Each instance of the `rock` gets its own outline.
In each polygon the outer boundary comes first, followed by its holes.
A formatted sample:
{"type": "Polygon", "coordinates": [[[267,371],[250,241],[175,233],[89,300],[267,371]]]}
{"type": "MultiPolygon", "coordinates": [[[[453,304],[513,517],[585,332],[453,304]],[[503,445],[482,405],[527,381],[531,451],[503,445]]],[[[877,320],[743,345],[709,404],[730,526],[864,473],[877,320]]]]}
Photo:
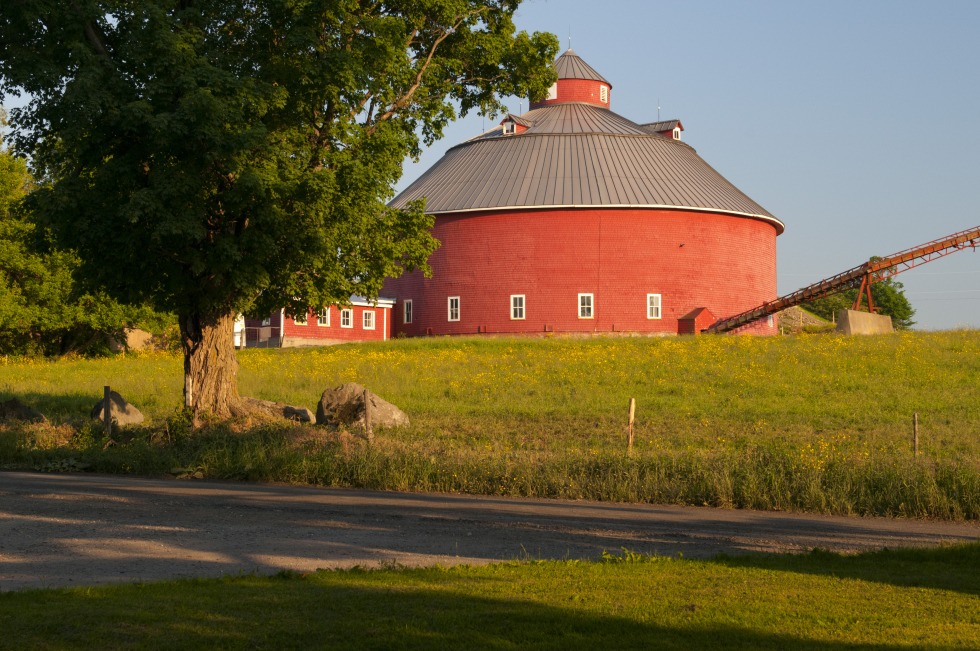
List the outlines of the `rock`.
{"type": "Polygon", "coordinates": [[[280,405],[272,401],[264,400],[251,397],[242,397],[242,402],[250,408],[250,409],[260,411],[272,415],[277,415],[280,409],[280,405]]]}
{"type": "Polygon", "coordinates": [[[365,429],[365,396],[369,405],[371,427],[391,427],[409,425],[409,417],[397,407],[356,383],[347,383],[336,388],[324,391],[318,404],[315,423],[335,428],[343,426],[359,426],[365,429]]]}
{"type": "Polygon", "coordinates": [[[155,336],[151,333],[140,329],[132,328],[126,328],[121,332],[122,336],[121,340],[113,336],[108,337],[109,348],[114,352],[136,351],[150,349],[155,347],[155,336]]]}
{"type": "Polygon", "coordinates": [[[274,417],[283,418],[299,422],[313,423],[315,418],[313,412],[306,408],[287,405],[280,403],[248,397],[242,399],[247,405],[253,409],[274,417]]]}
{"type": "MultiPolygon", "coordinates": [[[[110,391],[109,397],[110,405],[110,414],[113,422],[119,426],[140,424],[144,421],[144,417],[140,411],[135,407],[127,402],[120,394],[114,391],[110,391]]],[[[91,418],[102,421],[104,419],[103,408],[105,403],[101,398],[95,405],[91,412],[91,418]]]]}
{"type": "Polygon", "coordinates": [[[307,408],[303,407],[288,406],[289,405],[283,407],[283,416],[288,419],[293,420],[298,422],[311,423],[315,422],[315,416],[313,412],[307,408]]]}
{"type": "Polygon", "coordinates": [[[7,420],[16,420],[37,423],[42,423],[47,422],[46,417],[36,410],[24,404],[15,397],[6,401],[0,402],[0,421],[7,420]]]}

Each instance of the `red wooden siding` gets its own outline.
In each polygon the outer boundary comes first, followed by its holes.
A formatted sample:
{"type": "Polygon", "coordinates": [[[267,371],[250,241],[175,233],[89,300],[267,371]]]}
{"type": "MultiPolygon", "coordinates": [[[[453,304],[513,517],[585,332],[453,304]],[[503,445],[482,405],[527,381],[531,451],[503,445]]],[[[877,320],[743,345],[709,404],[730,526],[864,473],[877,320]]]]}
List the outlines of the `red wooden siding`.
{"type": "MultiPolygon", "coordinates": [[[[564,209],[560,210],[497,211],[437,216],[433,235],[443,243],[431,258],[432,279],[415,272],[386,282],[383,294],[397,298],[394,332],[410,335],[442,334],[574,332],[633,332],[677,334],[680,317],[701,306],[719,317],[735,314],[776,297],[776,228],[764,221],[721,214],[671,210],[611,209],[564,209]],[[578,317],[578,294],[593,293],[593,319],[578,317]],[[661,319],[647,319],[647,294],[661,294],[661,319]],[[525,319],[510,319],[510,296],[524,294],[525,319]],[[447,298],[460,296],[460,321],[449,322],[447,298]],[[402,324],[404,299],[413,300],[413,324],[402,324]]],[[[749,331],[775,335],[776,330],[763,322],[749,331]]]]}
{"type": "MultiPolygon", "coordinates": [[[[355,341],[381,341],[389,339],[393,335],[392,310],[388,305],[380,304],[376,306],[352,305],[352,327],[348,328],[341,327],[341,308],[333,305],[329,309],[330,315],[329,326],[318,325],[318,313],[310,312],[305,325],[297,324],[294,318],[287,315],[283,317],[282,332],[283,347],[340,343],[355,341]],[[374,330],[364,329],[364,312],[374,312],[374,330]]],[[[246,333],[259,326],[261,319],[246,319],[246,333]]],[[[278,339],[280,313],[275,313],[271,317],[275,326],[274,330],[278,339]]]]}
{"type": "Polygon", "coordinates": [[[607,108],[610,106],[611,87],[607,84],[596,80],[580,79],[560,79],[557,83],[557,98],[535,102],[531,107],[531,109],[559,103],[580,102],[588,103],[607,108]],[[606,87],[606,101],[601,101],[601,87],[606,87]]]}

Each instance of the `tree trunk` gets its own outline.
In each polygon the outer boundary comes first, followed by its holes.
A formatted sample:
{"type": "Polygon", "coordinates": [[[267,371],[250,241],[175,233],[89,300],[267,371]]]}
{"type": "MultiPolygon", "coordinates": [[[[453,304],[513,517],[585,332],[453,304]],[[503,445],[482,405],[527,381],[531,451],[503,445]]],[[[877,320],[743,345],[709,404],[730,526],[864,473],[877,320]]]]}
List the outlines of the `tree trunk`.
{"type": "Polygon", "coordinates": [[[234,348],[233,327],[236,314],[232,313],[217,315],[181,315],[179,322],[184,355],[184,406],[192,412],[195,426],[200,425],[200,418],[207,415],[220,419],[225,419],[243,412],[238,392],[237,377],[238,366],[234,348]]]}

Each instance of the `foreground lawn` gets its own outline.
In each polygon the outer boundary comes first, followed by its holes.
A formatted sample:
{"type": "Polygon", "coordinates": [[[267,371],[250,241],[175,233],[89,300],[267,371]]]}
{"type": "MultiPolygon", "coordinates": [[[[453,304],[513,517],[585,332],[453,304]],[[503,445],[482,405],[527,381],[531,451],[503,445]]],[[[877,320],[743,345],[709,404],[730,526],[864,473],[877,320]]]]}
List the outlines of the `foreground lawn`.
{"type": "Polygon", "coordinates": [[[656,338],[431,338],[313,349],[241,351],[241,394],[313,408],[323,389],[357,381],[404,409],[413,419],[409,428],[377,432],[373,445],[347,433],[332,434],[302,426],[219,426],[192,434],[180,414],[181,360],[172,354],[132,355],[110,359],[45,362],[0,359],[0,400],[15,394],[50,416],[54,427],[0,426],[0,466],[157,474],[188,471],[207,477],[403,490],[460,492],[942,518],[980,519],[980,331],[849,337],[833,335],[769,338],[717,336],[656,338]],[[122,435],[108,447],[86,416],[109,383],[149,416],[149,425],[122,435]],[[632,456],[626,457],[626,408],[630,397],[637,398],[636,440],[632,456]],[[912,414],[919,414],[920,456],[912,455],[912,414]]]}
{"type": "Polygon", "coordinates": [[[598,562],[528,562],[444,569],[321,572],[305,576],[248,577],[0,594],[0,646],[7,648],[157,648],[178,649],[217,648],[498,649],[635,649],[658,648],[699,649],[980,648],[980,544],[935,550],[886,551],[849,557],[820,552],[797,556],[722,558],[708,561],[639,557],[627,553],[598,562]]]}

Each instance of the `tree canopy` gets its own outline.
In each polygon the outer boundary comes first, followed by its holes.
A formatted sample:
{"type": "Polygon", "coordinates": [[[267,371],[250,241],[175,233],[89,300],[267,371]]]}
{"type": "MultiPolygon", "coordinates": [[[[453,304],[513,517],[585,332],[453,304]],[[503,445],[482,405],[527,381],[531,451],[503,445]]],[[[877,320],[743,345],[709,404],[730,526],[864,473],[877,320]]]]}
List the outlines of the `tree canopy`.
{"type": "MultiPolygon", "coordinates": [[[[90,353],[108,350],[110,338],[122,342],[124,328],[140,326],[161,330],[166,318],[145,307],[123,305],[100,292],[89,288],[76,277],[78,258],[71,251],[55,248],[22,202],[34,183],[24,159],[16,157],[4,147],[0,138],[0,355],[19,354],[59,355],[69,353],[90,353]]],[[[0,130],[4,124],[4,113],[0,108],[0,130]]]]}
{"type": "Polygon", "coordinates": [[[349,300],[350,295],[376,296],[385,277],[422,267],[436,246],[421,202],[401,210],[387,207],[404,160],[441,135],[447,122],[471,110],[494,114],[504,94],[541,98],[556,77],[550,65],[559,47],[554,35],[516,33],[512,18],[520,0],[81,0],[55,5],[42,0],[4,2],[0,11],[0,93],[27,91],[33,101],[12,112],[16,148],[30,157],[44,185],[32,194],[32,204],[60,238],[78,250],[86,276],[97,280],[112,296],[129,302],[151,301],[156,308],[178,313],[185,350],[185,396],[188,406],[225,415],[237,394],[210,390],[235,384],[235,363],[225,350],[209,361],[199,356],[218,345],[235,312],[262,313],[285,306],[291,314],[349,300]],[[206,388],[190,397],[188,380],[206,388]]]}

